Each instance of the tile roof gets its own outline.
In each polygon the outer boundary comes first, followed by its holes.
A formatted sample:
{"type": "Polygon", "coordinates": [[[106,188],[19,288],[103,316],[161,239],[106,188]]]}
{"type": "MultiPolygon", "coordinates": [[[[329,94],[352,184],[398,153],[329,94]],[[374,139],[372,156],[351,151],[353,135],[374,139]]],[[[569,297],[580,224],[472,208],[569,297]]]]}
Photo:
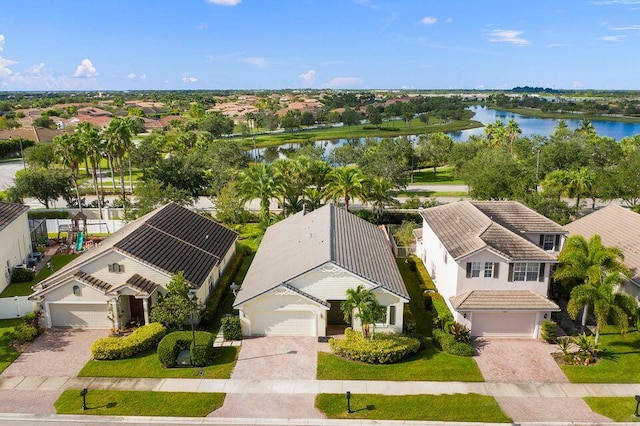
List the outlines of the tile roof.
{"type": "Polygon", "coordinates": [[[473,290],[450,298],[452,306],[458,311],[494,311],[498,310],[503,311],[560,311],[560,308],[552,301],[541,295],[529,290],[473,290]]]}
{"type": "Polygon", "coordinates": [[[21,204],[17,204],[0,202],[0,230],[7,226],[19,217],[25,212],[29,210],[29,207],[21,204]]]}
{"type": "Polygon", "coordinates": [[[569,235],[581,235],[587,239],[591,238],[595,233],[600,235],[603,245],[617,247],[624,253],[624,263],[632,272],[632,280],[640,285],[640,215],[624,207],[614,204],[610,204],[605,207],[566,225],[569,235]]]}
{"type": "Polygon", "coordinates": [[[330,263],[337,265],[383,288],[404,298],[410,299],[387,240],[382,230],[370,223],[337,207],[333,204],[329,204],[319,209],[309,213],[301,212],[271,226],[267,230],[236,299],[235,304],[237,306],[317,267],[330,263]]]}
{"type": "Polygon", "coordinates": [[[494,207],[491,202],[476,202],[463,201],[425,209],[421,211],[421,215],[454,259],[458,259],[482,249],[489,248],[501,254],[511,260],[530,260],[551,261],[556,260],[554,256],[548,253],[526,238],[522,234],[531,232],[548,233],[567,233],[563,228],[546,218],[516,202],[496,202],[494,207]],[[520,212],[533,224],[528,224],[518,216],[520,212]]]}
{"type": "Polygon", "coordinates": [[[33,141],[37,143],[46,142],[50,142],[57,136],[66,133],[62,130],[45,128],[41,127],[34,127],[30,126],[20,128],[0,131],[0,140],[7,140],[13,138],[20,138],[33,141]]]}

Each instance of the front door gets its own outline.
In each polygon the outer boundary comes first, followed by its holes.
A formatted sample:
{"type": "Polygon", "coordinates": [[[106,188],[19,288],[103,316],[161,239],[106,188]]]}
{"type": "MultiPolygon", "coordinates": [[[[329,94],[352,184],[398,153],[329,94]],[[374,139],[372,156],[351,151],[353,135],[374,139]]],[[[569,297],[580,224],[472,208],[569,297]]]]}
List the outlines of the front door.
{"type": "Polygon", "coordinates": [[[130,320],[137,323],[144,324],[144,316],[143,299],[137,299],[133,296],[129,296],[130,314],[130,320]]]}
{"type": "Polygon", "coordinates": [[[336,325],[341,326],[348,325],[344,320],[344,315],[340,308],[342,300],[327,300],[331,304],[329,312],[328,310],[327,323],[328,326],[336,325]]]}

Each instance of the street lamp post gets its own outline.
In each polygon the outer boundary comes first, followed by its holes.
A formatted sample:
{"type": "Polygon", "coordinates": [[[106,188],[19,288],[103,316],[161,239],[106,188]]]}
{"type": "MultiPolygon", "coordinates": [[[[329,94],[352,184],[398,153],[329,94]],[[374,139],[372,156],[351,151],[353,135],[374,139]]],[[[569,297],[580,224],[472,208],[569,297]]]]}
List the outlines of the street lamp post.
{"type": "Polygon", "coordinates": [[[347,409],[347,413],[352,413],[350,405],[351,393],[352,392],[348,391],[346,393],[347,409]]]}
{"type": "Polygon", "coordinates": [[[86,396],[88,392],[88,388],[83,388],[80,392],[80,396],[82,396],[83,400],[83,404],[82,408],[84,412],[85,411],[87,410],[86,400],[86,396]]]}

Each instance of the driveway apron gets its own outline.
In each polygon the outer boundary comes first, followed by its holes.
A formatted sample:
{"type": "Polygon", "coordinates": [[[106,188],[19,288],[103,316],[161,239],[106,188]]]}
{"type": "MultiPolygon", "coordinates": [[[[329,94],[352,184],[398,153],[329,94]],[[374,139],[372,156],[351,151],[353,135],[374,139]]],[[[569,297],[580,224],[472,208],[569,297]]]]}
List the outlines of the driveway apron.
{"type": "MultiPolygon", "coordinates": [[[[315,379],[316,375],[317,356],[318,346],[317,338],[311,337],[273,337],[247,338],[243,340],[237,362],[231,378],[255,380],[280,379],[290,380],[297,379],[315,379]]],[[[315,408],[315,394],[285,394],[263,393],[250,393],[248,394],[227,394],[223,406],[208,416],[213,417],[279,418],[285,419],[321,418],[325,417],[315,408]]]]}

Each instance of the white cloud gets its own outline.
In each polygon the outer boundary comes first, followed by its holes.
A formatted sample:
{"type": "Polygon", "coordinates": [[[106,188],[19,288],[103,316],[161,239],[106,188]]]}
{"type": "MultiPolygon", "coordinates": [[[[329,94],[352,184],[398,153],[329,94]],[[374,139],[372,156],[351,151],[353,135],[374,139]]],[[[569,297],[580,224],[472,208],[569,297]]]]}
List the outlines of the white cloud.
{"type": "Polygon", "coordinates": [[[640,25],[628,25],[630,26],[612,28],[613,30],[618,31],[639,31],[640,29],[640,25]]]}
{"type": "Polygon", "coordinates": [[[489,41],[494,42],[505,42],[518,45],[527,45],[531,43],[527,40],[519,36],[524,32],[513,30],[494,30],[489,33],[489,41]]]}
{"type": "Polygon", "coordinates": [[[0,77],[13,75],[12,74],[14,73],[7,67],[14,65],[18,63],[19,62],[15,61],[1,57],[0,58],[0,77]]]}
{"type": "Polygon", "coordinates": [[[205,0],[209,3],[221,6],[235,6],[241,3],[242,0],[205,0]]]}
{"type": "Polygon", "coordinates": [[[445,20],[445,23],[451,23],[453,22],[453,18],[449,17],[445,20]]]}
{"type": "Polygon", "coordinates": [[[83,59],[77,67],[73,77],[80,78],[91,78],[99,76],[99,74],[97,70],[89,59],[83,59]]]}
{"type": "Polygon", "coordinates": [[[136,74],[135,73],[131,73],[127,75],[127,78],[131,80],[135,79],[136,78],[136,74]]]}
{"type": "Polygon", "coordinates": [[[4,47],[5,42],[5,38],[3,34],[0,34],[0,51],[2,51],[4,47]]]}
{"type": "Polygon", "coordinates": [[[329,81],[326,85],[327,88],[351,88],[358,85],[362,83],[361,79],[357,77],[336,77],[329,81]]]}
{"type": "Polygon", "coordinates": [[[43,76],[48,76],[49,74],[47,69],[46,68],[44,63],[39,63],[41,64],[31,66],[26,70],[24,74],[30,76],[38,77],[43,76]]]}
{"type": "Polygon", "coordinates": [[[622,35],[619,35],[615,36],[604,36],[599,38],[599,40],[605,41],[608,42],[619,42],[623,41],[626,36],[622,35]]]}
{"type": "Polygon", "coordinates": [[[240,62],[247,63],[255,66],[259,68],[263,68],[268,65],[268,62],[266,58],[254,57],[245,57],[237,59],[240,62]]]}
{"type": "Polygon", "coordinates": [[[315,81],[315,77],[316,71],[314,70],[310,70],[298,76],[304,86],[309,87],[313,85],[315,81]]]}
{"type": "Polygon", "coordinates": [[[592,4],[603,5],[621,4],[622,5],[636,5],[640,4],[640,0],[602,0],[600,1],[591,1],[592,4]]]}
{"type": "Polygon", "coordinates": [[[547,45],[548,49],[549,48],[566,47],[566,44],[558,43],[552,43],[547,45]]]}
{"type": "Polygon", "coordinates": [[[139,78],[141,80],[146,80],[147,76],[146,77],[146,73],[144,73],[140,75],[139,78]]]}
{"type": "Polygon", "coordinates": [[[579,89],[583,88],[583,83],[577,80],[572,83],[572,87],[575,89],[579,89]]]}
{"type": "Polygon", "coordinates": [[[437,18],[434,17],[426,16],[420,22],[425,25],[432,25],[436,23],[437,22],[437,18]]]}
{"type": "Polygon", "coordinates": [[[198,78],[191,76],[187,73],[182,73],[182,82],[185,83],[194,83],[198,81],[198,78]]]}

